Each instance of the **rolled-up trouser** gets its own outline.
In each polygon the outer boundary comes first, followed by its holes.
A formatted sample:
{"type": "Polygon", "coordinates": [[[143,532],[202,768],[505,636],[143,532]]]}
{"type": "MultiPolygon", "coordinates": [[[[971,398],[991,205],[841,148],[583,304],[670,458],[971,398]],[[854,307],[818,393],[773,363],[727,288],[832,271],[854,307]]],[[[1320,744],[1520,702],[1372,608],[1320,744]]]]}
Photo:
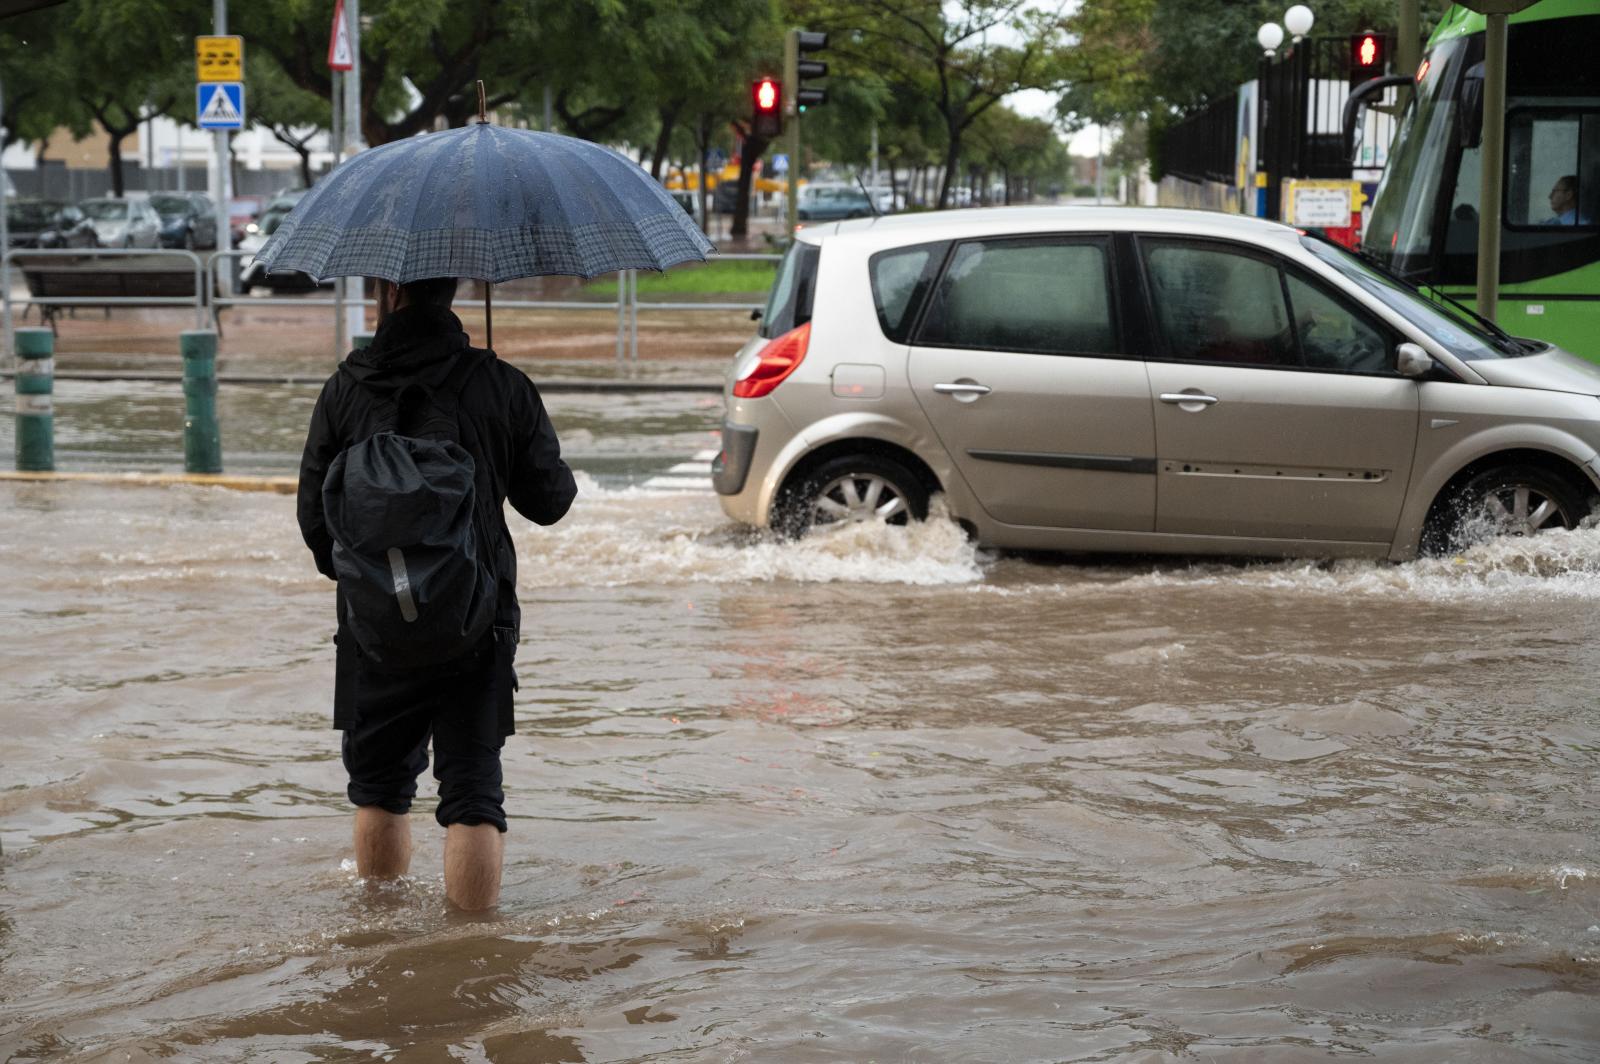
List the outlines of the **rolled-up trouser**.
{"type": "Polygon", "coordinates": [[[440,800],[435,816],[440,825],[488,823],[506,831],[500,753],[510,726],[511,699],[516,683],[513,662],[515,643],[508,630],[496,630],[495,638],[461,668],[421,674],[398,674],[375,671],[341,645],[336,688],[336,724],[343,728],[342,759],[349,777],[347,796],[356,806],[375,806],[396,814],[408,813],[417,790],[417,777],[427,768],[430,740],[440,800]]]}

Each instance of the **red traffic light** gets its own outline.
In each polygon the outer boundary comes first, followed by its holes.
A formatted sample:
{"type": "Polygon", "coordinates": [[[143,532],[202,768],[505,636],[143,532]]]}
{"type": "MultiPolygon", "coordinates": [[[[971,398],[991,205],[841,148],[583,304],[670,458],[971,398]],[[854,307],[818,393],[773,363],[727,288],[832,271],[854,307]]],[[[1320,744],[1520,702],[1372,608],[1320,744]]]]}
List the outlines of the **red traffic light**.
{"type": "Polygon", "coordinates": [[[760,79],[753,83],[752,91],[756,112],[760,114],[776,114],[779,110],[781,99],[780,83],[775,79],[769,77],[760,79]]]}
{"type": "Polygon", "coordinates": [[[1350,40],[1351,52],[1351,63],[1354,71],[1372,74],[1379,72],[1386,66],[1385,58],[1385,40],[1381,35],[1371,32],[1363,32],[1352,36],[1350,40]]]}

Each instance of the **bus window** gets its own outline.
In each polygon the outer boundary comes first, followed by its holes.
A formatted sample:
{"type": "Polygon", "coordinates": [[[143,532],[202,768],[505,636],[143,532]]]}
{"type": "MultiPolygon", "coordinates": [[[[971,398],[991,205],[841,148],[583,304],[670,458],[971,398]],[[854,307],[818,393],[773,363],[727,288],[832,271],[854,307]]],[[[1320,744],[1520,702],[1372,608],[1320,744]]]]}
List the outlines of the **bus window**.
{"type": "Polygon", "coordinates": [[[1454,94],[1468,46],[1465,38],[1444,41],[1431,51],[1429,69],[1417,87],[1402,121],[1378,190],[1365,237],[1371,251],[1403,273],[1426,270],[1433,257],[1433,228],[1441,181],[1446,174],[1448,156],[1457,146],[1457,105],[1454,94]]]}
{"type": "Polygon", "coordinates": [[[1506,224],[1513,226],[1590,226],[1597,223],[1596,205],[1600,197],[1600,111],[1544,108],[1515,109],[1507,117],[1507,163],[1506,224]]]}
{"type": "Polygon", "coordinates": [[[1449,215],[1446,219],[1446,255],[1476,255],[1478,236],[1479,207],[1481,195],[1481,146],[1461,150],[1454,195],[1449,215]]]}

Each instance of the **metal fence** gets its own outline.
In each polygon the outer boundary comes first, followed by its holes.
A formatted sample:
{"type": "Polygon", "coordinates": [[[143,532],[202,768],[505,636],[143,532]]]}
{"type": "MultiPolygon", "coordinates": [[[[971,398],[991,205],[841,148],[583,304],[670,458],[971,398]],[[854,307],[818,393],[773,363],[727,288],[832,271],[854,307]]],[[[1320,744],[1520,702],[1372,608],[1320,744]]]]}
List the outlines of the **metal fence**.
{"type": "Polygon", "coordinates": [[[3,308],[4,354],[9,358],[14,351],[14,304],[21,303],[47,308],[66,307],[147,307],[156,306],[191,307],[195,309],[196,328],[204,328],[206,321],[204,280],[206,266],[198,253],[183,249],[137,249],[115,248],[49,249],[11,248],[0,257],[0,304],[3,308]],[[14,262],[20,255],[32,260],[78,260],[84,258],[137,258],[162,257],[188,263],[194,281],[189,295],[81,295],[29,294],[19,299],[13,295],[11,281],[14,262]]]}
{"type": "Polygon", "coordinates": [[[1237,113],[1238,109],[1238,93],[1236,89],[1204,108],[1182,119],[1164,131],[1159,142],[1160,164],[1163,173],[1197,183],[1209,181],[1231,185],[1235,180],[1235,166],[1238,149],[1237,113]]]}
{"type": "MultiPolygon", "coordinates": [[[[196,327],[223,330],[223,312],[229,308],[278,306],[328,309],[333,316],[332,351],[337,360],[350,348],[345,330],[345,312],[350,306],[375,307],[373,299],[351,298],[337,282],[329,295],[261,296],[235,294],[235,269],[226,274],[219,272],[230,263],[243,263],[252,253],[236,250],[202,255],[183,249],[11,249],[0,257],[0,290],[3,294],[4,355],[9,360],[14,352],[14,305],[49,307],[193,307],[196,327]],[[12,274],[17,257],[51,259],[133,257],[169,259],[187,264],[195,279],[190,294],[109,296],[33,294],[13,296],[12,274]]],[[[619,272],[615,300],[493,300],[496,310],[614,311],[616,315],[616,360],[619,366],[638,361],[639,314],[703,311],[752,311],[760,309],[760,303],[639,300],[637,270],[619,272]]],[[[778,262],[782,255],[763,253],[716,253],[708,259],[778,262]]]]}

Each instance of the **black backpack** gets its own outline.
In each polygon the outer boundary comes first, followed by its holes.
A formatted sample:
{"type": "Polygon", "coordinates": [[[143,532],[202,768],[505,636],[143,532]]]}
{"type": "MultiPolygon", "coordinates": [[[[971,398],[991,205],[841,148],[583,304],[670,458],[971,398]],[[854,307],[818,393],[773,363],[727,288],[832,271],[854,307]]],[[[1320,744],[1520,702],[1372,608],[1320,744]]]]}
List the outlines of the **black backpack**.
{"type": "Polygon", "coordinates": [[[323,507],[334,543],[332,558],[345,615],[341,620],[367,660],[384,669],[414,672],[466,657],[480,645],[494,623],[498,587],[492,540],[477,496],[474,458],[461,445],[459,391],[483,360],[464,352],[437,386],[412,381],[392,397],[391,430],[377,432],[342,451],[331,463],[323,484],[323,507]]]}

